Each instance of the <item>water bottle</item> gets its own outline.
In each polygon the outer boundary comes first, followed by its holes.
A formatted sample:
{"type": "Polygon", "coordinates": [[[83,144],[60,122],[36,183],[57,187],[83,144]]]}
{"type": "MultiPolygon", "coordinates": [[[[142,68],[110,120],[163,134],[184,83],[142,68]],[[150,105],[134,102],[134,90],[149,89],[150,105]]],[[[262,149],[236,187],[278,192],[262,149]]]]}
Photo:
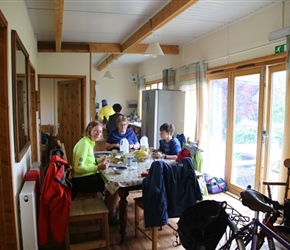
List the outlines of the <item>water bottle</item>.
{"type": "Polygon", "coordinates": [[[142,136],[141,140],[140,141],[140,148],[141,150],[145,150],[148,151],[149,145],[148,144],[148,140],[147,136],[142,136]]]}
{"type": "Polygon", "coordinates": [[[120,151],[123,151],[124,155],[125,154],[129,153],[129,143],[127,139],[126,138],[122,138],[124,139],[121,139],[120,144],[120,151]]]}

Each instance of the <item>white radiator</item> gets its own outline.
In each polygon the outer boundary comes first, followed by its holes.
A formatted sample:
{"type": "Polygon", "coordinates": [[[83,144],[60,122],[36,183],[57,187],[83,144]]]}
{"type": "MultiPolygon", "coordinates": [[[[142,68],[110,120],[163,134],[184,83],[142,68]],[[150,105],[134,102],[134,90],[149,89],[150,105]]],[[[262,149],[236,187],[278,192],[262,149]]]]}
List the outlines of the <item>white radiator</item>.
{"type": "Polygon", "coordinates": [[[37,229],[37,217],[36,194],[36,182],[34,181],[25,181],[23,187],[19,196],[20,204],[20,214],[21,222],[22,236],[23,250],[37,250],[38,248],[37,229]]]}

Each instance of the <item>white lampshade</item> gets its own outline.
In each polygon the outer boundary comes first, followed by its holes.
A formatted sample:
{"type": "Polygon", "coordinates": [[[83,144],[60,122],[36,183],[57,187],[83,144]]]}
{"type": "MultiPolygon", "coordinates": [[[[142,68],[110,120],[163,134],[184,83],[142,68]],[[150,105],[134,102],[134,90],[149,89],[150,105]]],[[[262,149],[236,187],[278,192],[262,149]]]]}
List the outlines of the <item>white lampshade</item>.
{"type": "Polygon", "coordinates": [[[164,54],[159,44],[160,43],[154,42],[153,42],[149,44],[146,50],[144,55],[147,56],[157,57],[158,56],[164,56],[164,54]]]}
{"type": "Polygon", "coordinates": [[[110,71],[108,71],[110,70],[106,71],[103,77],[109,79],[113,79],[113,77],[110,71]]]}

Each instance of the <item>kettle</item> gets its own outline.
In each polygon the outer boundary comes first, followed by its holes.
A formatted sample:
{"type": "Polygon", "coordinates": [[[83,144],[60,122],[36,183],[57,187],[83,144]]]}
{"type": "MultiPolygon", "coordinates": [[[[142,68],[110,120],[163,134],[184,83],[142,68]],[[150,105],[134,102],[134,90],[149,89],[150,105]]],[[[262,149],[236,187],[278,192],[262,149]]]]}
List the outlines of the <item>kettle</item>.
{"type": "Polygon", "coordinates": [[[129,153],[129,143],[127,139],[126,138],[122,138],[124,139],[121,139],[120,144],[120,152],[121,150],[124,154],[129,153]]]}
{"type": "Polygon", "coordinates": [[[142,150],[146,150],[147,152],[149,145],[148,144],[148,140],[147,136],[142,136],[142,137],[140,141],[140,149],[142,150]]]}

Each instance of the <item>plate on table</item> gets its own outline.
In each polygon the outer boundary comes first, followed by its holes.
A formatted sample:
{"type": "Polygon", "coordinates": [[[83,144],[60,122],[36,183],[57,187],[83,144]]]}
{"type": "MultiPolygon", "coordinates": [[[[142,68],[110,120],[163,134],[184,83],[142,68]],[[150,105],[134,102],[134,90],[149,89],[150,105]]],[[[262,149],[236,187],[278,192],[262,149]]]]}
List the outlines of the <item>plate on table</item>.
{"type": "Polygon", "coordinates": [[[99,157],[104,156],[102,155],[108,156],[112,153],[111,152],[105,151],[97,151],[99,152],[95,152],[94,155],[95,157],[99,157]]]}
{"type": "Polygon", "coordinates": [[[117,166],[114,166],[113,169],[116,174],[120,174],[124,172],[126,169],[127,171],[127,167],[123,166],[119,166],[121,165],[117,166]]]}

